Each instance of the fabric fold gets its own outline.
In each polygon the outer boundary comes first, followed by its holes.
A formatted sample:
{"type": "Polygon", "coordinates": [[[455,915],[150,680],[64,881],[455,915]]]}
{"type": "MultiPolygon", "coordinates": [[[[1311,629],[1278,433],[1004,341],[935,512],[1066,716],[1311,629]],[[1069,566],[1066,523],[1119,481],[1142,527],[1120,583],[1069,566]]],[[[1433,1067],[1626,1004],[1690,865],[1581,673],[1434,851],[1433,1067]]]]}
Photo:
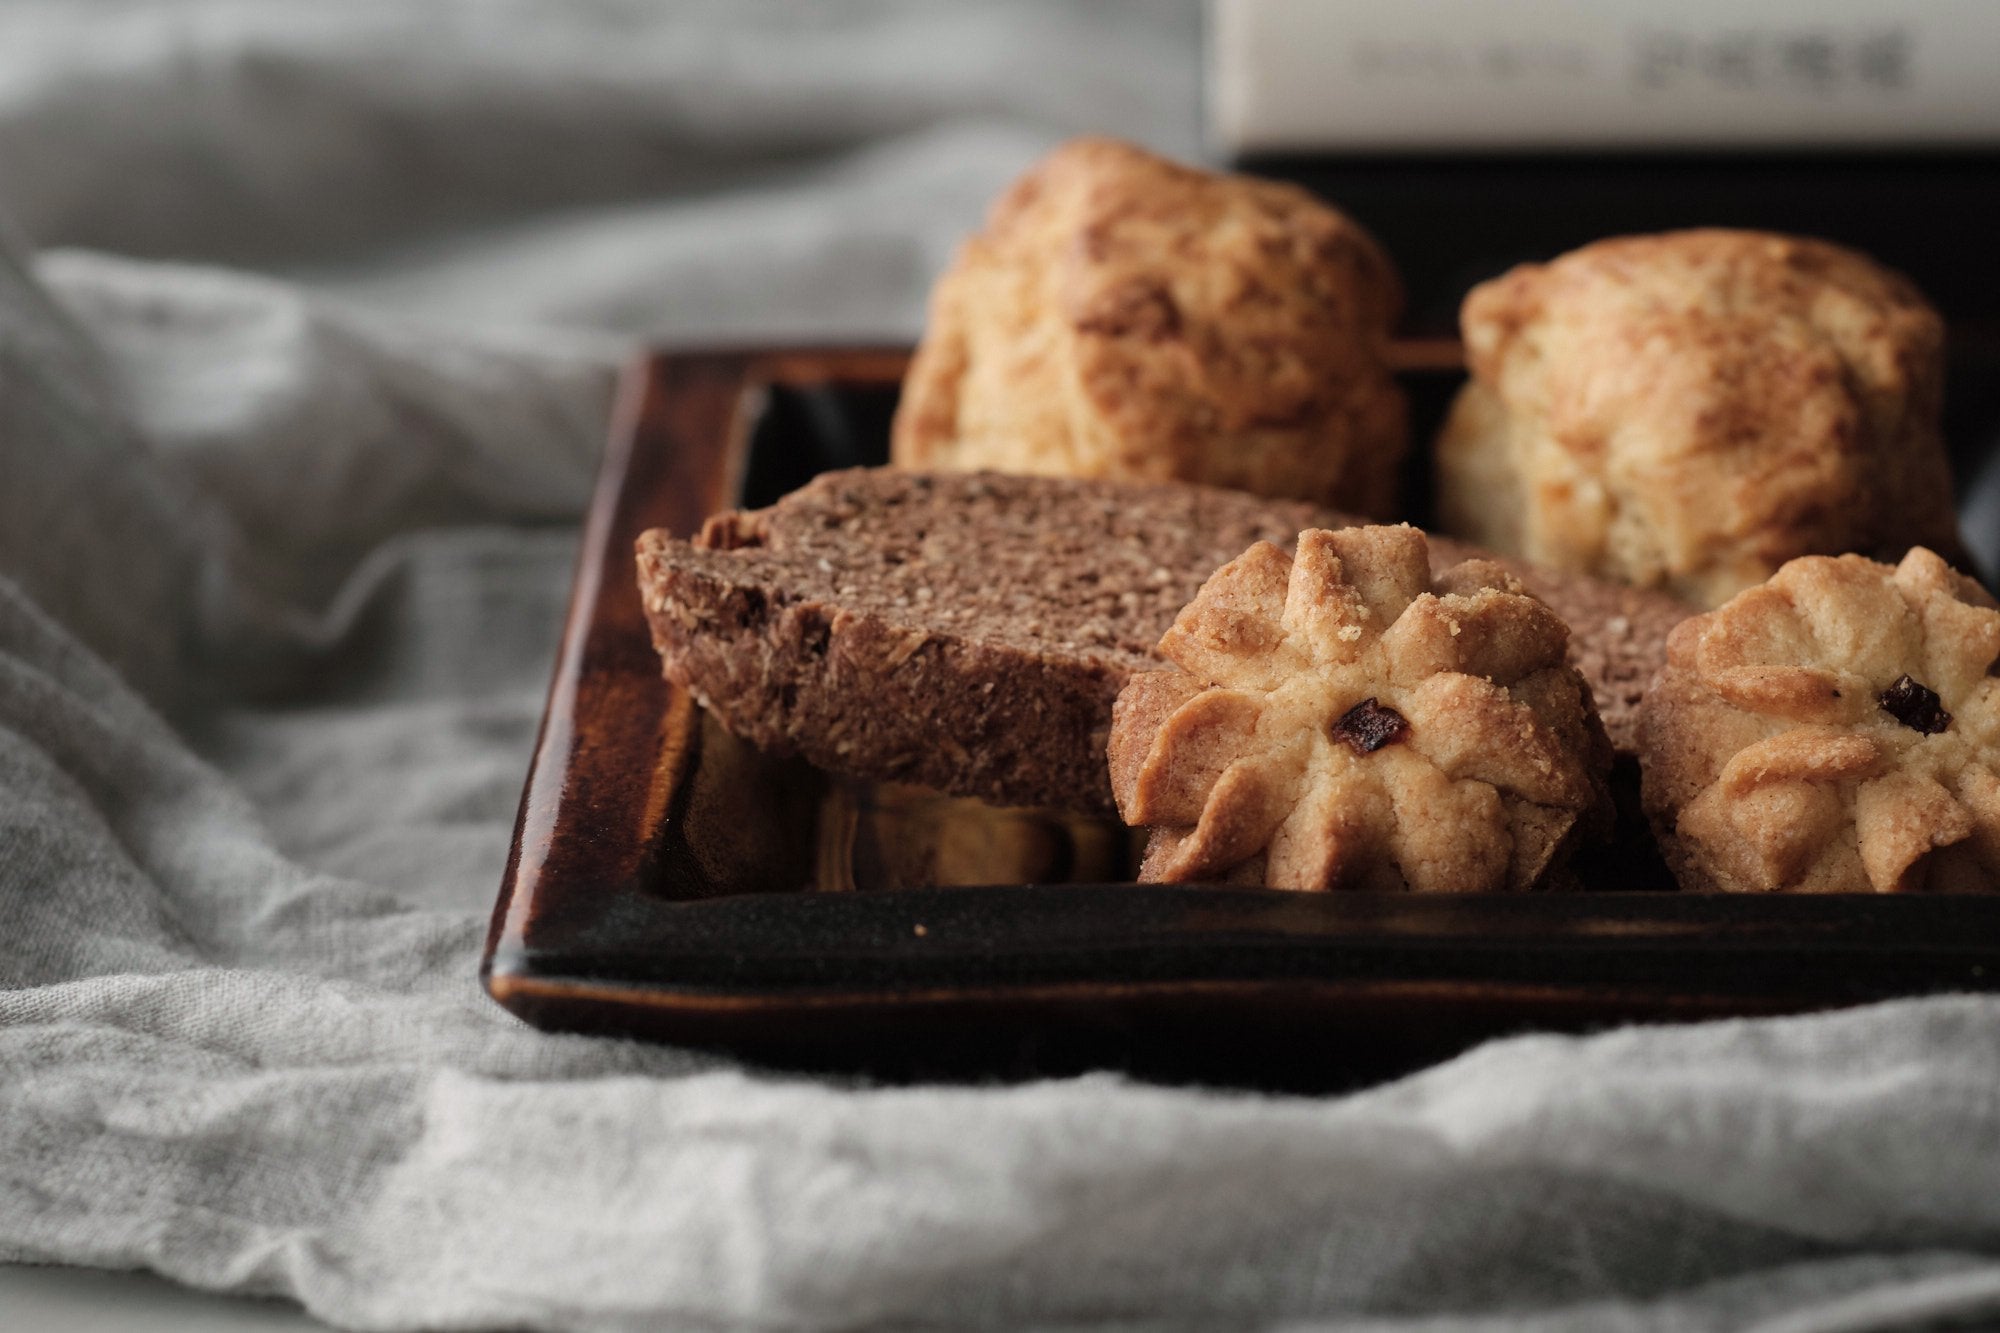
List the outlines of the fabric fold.
{"type": "Polygon", "coordinates": [[[616,365],[632,341],[912,335],[932,271],[1026,158],[1069,131],[1110,129],[1197,154],[1195,5],[325,5],[202,1],[175,5],[24,5],[0,17],[0,205],[51,251],[0,253],[0,1260],[146,1269],[209,1290],[279,1295],[350,1328],[809,1329],[1033,1326],[1859,1330],[2000,1313],[2000,1000],[1951,996],[1808,1018],[1507,1040],[1383,1089],[1327,1100],[1150,1087],[1111,1074],[1007,1086],[880,1088],[743,1067],[717,1055],[531,1031],[485,999],[475,969],[547,680],[616,365]]]}

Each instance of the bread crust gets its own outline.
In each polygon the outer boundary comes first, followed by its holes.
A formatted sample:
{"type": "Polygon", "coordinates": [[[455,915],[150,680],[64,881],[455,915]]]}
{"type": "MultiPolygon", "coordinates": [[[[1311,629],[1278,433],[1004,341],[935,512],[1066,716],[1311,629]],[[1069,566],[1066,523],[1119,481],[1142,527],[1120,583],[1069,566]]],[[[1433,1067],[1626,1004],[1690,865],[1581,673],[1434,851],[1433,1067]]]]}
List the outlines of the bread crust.
{"type": "Polygon", "coordinates": [[[1405,400],[1386,363],[1386,344],[1403,296],[1387,254],[1356,223],[1296,186],[1187,168],[1116,140],[1086,137],[1058,147],[997,201],[982,232],[968,239],[934,289],[926,332],[914,358],[891,436],[894,462],[915,469],[991,469],[1044,475],[1194,481],[1383,515],[1391,512],[1407,433],[1405,400]]]}
{"type": "MultiPolygon", "coordinates": [[[[1114,810],[1106,754],[1114,701],[1131,675],[1163,666],[1153,647],[1212,572],[1259,540],[1289,548],[1303,529],[1355,526],[1354,516],[1207,487],[862,469],[824,474],[768,510],[719,516],[690,542],[655,529],[638,541],[639,589],[665,673],[743,739],[855,778],[905,780],[1002,804],[1055,806],[1110,815],[1114,810]]],[[[1691,609],[1669,598],[1507,565],[1573,629],[1569,659],[1590,683],[1614,746],[1631,751],[1639,687],[1662,662],[1667,631],[1691,609]]],[[[1439,573],[1480,553],[1438,538],[1429,551],[1439,573]]]]}

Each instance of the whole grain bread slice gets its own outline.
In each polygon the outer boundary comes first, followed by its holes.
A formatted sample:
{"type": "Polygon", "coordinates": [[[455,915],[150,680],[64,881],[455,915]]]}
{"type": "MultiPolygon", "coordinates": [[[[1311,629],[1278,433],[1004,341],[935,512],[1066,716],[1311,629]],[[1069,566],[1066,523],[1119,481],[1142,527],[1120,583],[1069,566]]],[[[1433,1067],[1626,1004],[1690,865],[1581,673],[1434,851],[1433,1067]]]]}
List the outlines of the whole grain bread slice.
{"type": "MultiPolygon", "coordinates": [[[[1112,703],[1130,674],[1160,666],[1152,647],[1211,573],[1261,539],[1289,547],[1303,528],[1350,526],[1362,520],[1312,506],[1207,487],[859,468],[824,474],[768,509],[717,515],[689,542],[655,529],[638,541],[639,588],[665,672],[738,737],[849,777],[911,781],[997,803],[1112,812],[1105,752],[1112,703]]],[[[1590,682],[1614,746],[1632,753],[1638,696],[1663,658],[1666,632],[1692,609],[1667,597],[1505,562],[1572,627],[1571,659],[1590,682]]],[[[1442,538],[1431,539],[1432,564],[1441,570],[1481,552],[1442,538]]]]}

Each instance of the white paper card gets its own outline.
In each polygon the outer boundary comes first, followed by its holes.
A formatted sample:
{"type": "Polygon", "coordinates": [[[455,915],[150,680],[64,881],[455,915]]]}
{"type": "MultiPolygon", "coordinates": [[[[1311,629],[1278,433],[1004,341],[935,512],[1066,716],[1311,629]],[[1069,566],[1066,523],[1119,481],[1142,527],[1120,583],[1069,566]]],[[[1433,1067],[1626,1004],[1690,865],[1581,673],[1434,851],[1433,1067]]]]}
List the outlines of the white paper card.
{"type": "Polygon", "coordinates": [[[1564,0],[1211,0],[1209,37],[1211,134],[1219,147],[1237,153],[1287,150],[1953,144],[2000,143],[2000,0],[1678,0],[1674,3],[1564,0]]]}

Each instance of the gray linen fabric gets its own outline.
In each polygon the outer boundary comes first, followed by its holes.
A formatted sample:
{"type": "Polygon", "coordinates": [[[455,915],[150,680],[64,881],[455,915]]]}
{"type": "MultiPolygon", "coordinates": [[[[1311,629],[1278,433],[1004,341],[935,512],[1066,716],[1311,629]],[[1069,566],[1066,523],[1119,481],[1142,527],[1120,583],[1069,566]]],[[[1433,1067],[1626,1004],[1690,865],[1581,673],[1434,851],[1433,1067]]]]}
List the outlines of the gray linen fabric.
{"type": "Polygon", "coordinates": [[[473,971],[535,722],[621,338],[909,334],[931,271],[989,193],[1057,134],[1099,125],[1194,148],[1194,20],[1185,7],[1121,6],[108,5],[18,5],[0,13],[0,204],[28,236],[0,256],[0,1258],[153,1270],[205,1289],[280,1294],[352,1328],[821,1328],[966,1325],[1855,1330],[2000,1316],[2000,1004],[1952,998],[1800,1020],[1507,1041],[1385,1089],[1329,1101],[1159,1090],[1104,1076],[1012,1087],[873,1089],[776,1076],[685,1052],[530,1032],[482,998],[473,971]],[[160,259],[257,264],[286,280],[160,259]]]}

